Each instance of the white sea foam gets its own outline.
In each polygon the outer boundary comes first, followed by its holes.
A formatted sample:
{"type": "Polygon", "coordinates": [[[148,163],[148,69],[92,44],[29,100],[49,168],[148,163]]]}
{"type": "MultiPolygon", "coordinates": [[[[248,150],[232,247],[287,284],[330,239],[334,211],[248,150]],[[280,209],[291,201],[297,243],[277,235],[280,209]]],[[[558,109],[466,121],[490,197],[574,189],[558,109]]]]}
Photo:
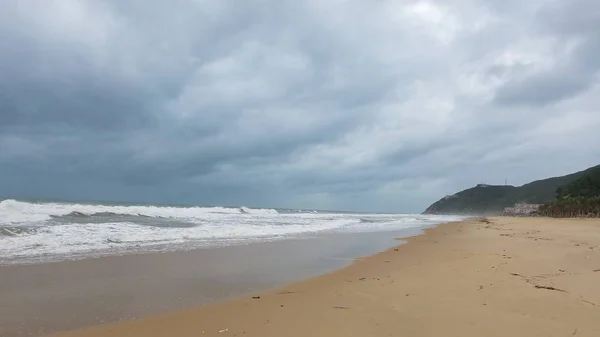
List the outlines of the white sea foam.
{"type": "Polygon", "coordinates": [[[180,207],[158,206],[124,206],[102,205],[75,204],[65,203],[32,203],[19,201],[8,199],[0,202],[0,225],[5,224],[10,224],[33,223],[48,220],[53,216],[58,216],[67,215],[75,212],[87,215],[91,215],[99,213],[110,213],[128,215],[142,215],[152,217],[158,217],[180,219],[209,218],[211,214],[242,214],[242,213],[266,215],[266,214],[275,215],[279,213],[273,209],[253,209],[245,207],[238,208],[216,207],[180,207]]]}
{"type": "Polygon", "coordinates": [[[242,206],[239,209],[241,213],[252,214],[269,215],[267,214],[274,215],[278,214],[280,213],[276,210],[272,209],[254,209],[242,206]]]}
{"type": "Polygon", "coordinates": [[[11,200],[5,200],[0,203],[0,262],[16,263],[41,258],[51,260],[70,258],[77,256],[91,256],[129,251],[146,251],[150,249],[173,250],[271,240],[320,233],[348,233],[386,231],[395,231],[426,226],[459,219],[458,217],[448,217],[399,214],[373,214],[321,213],[313,211],[291,211],[282,213],[272,209],[209,207],[122,206],[57,203],[33,203],[11,200]]]}

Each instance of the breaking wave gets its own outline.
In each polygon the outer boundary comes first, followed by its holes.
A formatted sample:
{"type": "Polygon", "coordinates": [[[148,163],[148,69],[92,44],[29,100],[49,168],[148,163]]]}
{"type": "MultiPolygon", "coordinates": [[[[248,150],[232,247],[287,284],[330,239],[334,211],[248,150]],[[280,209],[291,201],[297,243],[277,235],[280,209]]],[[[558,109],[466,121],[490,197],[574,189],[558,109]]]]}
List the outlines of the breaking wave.
{"type": "Polygon", "coordinates": [[[76,204],[66,203],[31,203],[8,199],[0,202],[0,223],[9,223],[13,224],[37,222],[43,221],[62,216],[79,217],[84,217],[126,215],[153,217],[159,218],[190,219],[218,214],[239,214],[262,215],[278,215],[277,210],[271,209],[256,209],[245,207],[236,208],[224,207],[183,207],[161,206],[125,206],[76,204]]]}
{"type": "Polygon", "coordinates": [[[0,264],[9,261],[27,261],[33,259],[69,259],[75,256],[93,256],[133,251],[142,252],[152,249],[167,250],[177,250],[273,240],[327,232],[334,233],[344,233],[394,231],[416,228],[459,219],[450,217],[401,214],[366,214],[288,210],[280,212],[274,209],[259,209],[244,207],[191,207],[116,205],[95,205],[68,203],[39,203],[11,200],[0,201],[0,264]]]}

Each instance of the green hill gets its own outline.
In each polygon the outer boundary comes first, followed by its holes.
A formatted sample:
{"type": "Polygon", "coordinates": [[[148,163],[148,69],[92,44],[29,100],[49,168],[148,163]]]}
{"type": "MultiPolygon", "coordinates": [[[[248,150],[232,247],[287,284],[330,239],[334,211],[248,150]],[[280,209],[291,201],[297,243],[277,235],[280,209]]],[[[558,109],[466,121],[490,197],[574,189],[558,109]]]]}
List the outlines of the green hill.
{"type": "Polygon", "coordinates": [[[565,185],[558,188],[557,193],[557,199],[551,202],[546,203],[539,208],[537,213],[544,216],[573,218],[574,217],[600,217],[600,165],[588,170],[579,178],[565,185]]]}
{"type": "Polygon", "coordinates": [[[585,171],[583,175],[577,179],[557,189],[557,198],[559,199],[583,197],[584,198],[600,197],[600,166],[596,166],[585,171]]]}
{"type": "Polygon", "coordinates": [[[425,210],[424,214],[471,214],[475,215],[494,214],[500,214],[505,207],[509,207],[520,202],[534,204],[542,204],[556,200],[558,188],[564,186],[559,193],[574,193],[575,189],[579,193],[585,193],[591,186],[600,189],[600,165],[589,169],[564,176],[538,180],[519,187],[509,186],[485,185],[481,184],[441,199],[434,203],[425,210]],[[591,178],[586,178],[590,172],[599,172],[591,178]],[[596,185],[589,185],[594,181],[596,185]],[[581,178],[586,180],[579,182],[581,178]]]}

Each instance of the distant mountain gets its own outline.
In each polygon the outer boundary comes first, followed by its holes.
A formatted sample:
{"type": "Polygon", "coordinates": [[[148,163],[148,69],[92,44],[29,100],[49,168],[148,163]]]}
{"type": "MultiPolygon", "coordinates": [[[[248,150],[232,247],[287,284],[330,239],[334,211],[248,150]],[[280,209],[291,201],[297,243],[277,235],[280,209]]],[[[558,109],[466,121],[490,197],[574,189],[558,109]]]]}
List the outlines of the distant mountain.
{"type": "Polygon", "coordinates": [[[485,214],[489,215],[502,213],[503,209],[514,205],[520,202],[534,204],[543,204],[556,200],[558,187],[563,187],[561,191],[572,183],[585,176],[590,172],[600,172],[600,165],[586,170],[564,176],[545,179],[532,182],[519,187],[511,186],[490,185],[480,184],[476,186],[445,197],[434,203],[425,210],[424,214],[485,214]]]}

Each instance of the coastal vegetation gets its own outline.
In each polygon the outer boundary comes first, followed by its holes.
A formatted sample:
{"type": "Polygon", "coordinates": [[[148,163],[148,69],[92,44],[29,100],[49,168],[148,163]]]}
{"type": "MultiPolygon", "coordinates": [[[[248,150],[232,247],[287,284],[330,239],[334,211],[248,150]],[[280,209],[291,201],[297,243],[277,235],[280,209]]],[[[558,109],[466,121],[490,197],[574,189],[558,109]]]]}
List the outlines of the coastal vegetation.
{"type": "Polygon", "coordinates": [[[600,217],[600,197],[584,198],[586,197],[575,197],[573,198],[567,198],[554,201],[543,205],[538,208],[537,214],[544,216],[564,218],[585,217],[600,217]]]}
{"type": "Polygon", "coordinates": [[[586,171],[583,176],[557,189],[556,200],[546,203],[538,208],[537,214],[544,216],[568,218],[577,217],[600,217],[600,165],[586,171]]]}

